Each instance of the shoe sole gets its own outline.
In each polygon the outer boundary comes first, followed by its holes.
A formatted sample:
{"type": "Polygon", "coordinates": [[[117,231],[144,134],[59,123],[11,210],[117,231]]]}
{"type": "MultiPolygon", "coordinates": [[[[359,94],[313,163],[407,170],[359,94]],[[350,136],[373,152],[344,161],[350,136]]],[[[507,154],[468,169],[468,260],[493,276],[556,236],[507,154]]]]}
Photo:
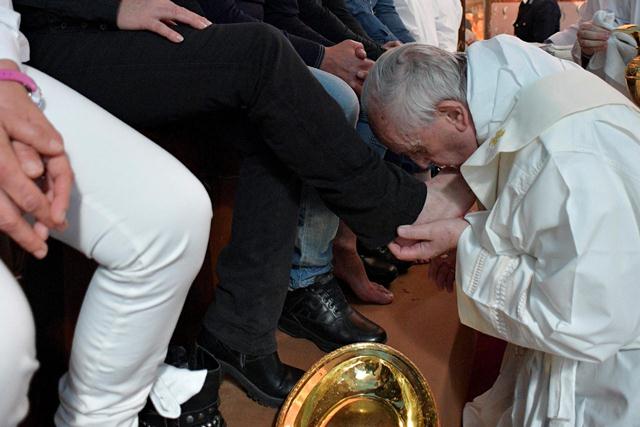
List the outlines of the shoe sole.
{"type": "MultiPolygon", "coordinates": [[[[319,348],[323,351],[328,353],[346,345],[352,344],[353,343],[339,344],[326,340],[320,337],[300,324],[300,322],[295,321],[281,317],[278,326],[281,331],[295,338],[303,338],[311,341],[319,348]]],[[[387,339],[378,342],[381,343],[385,343],[387,339]]]]}
{"type": "Polygon", "coordinates": [[[327,353],[339,348],[344,345],[334,343],[323,339],[305,328],[298,322],[283,318],[281,318],[278,325],[278,328],[285,333],[295,338],[303,338],[312,341],[318,348],[327,353]]]}
{"type": "Polygon", "coordinates": [[[229,376],[239,383],[249,398],[264,406],[278,408],[283,404],[284,399],[271,396],[261,390],[253,383],[241,372],[233,366],[222,360],[218,359],[218,361],[221,365],[222,373],[229,376]]]}

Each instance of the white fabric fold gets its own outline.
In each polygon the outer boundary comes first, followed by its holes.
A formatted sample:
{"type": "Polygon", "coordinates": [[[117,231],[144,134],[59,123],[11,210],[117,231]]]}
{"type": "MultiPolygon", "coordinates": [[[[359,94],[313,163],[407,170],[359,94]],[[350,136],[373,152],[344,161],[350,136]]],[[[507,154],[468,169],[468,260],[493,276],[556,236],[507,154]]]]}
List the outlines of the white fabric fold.
{"type": "MultiPolygon", "coordinates": [[[[625,70],[626,66],[634,57],[638,55],[638,47],[636,42],[631,35],[620,32],[613,32],[607,43],[607,50],[600,52],[596,52],[591,59],[588,65],[587,69],[602,78],[627,97],[630,97],[625,78],[625,70]]],[[[599,10],[593,14],[593,24],[612,31],[616,28],[616,18],[613,12],[603,10],[599,10]]]]}
{"type": "Polygon", "coordinates": [[[158,376],[151,390],[150,397],[157,412],[164,417],[173,419],[178,418],[181,414],[181,410],[180,405],[188,400],[201,390],[207,374],[207,370],[201,370],[195,371],[177,368],[166,364],[162,364],[158,371],[158,376]]]}

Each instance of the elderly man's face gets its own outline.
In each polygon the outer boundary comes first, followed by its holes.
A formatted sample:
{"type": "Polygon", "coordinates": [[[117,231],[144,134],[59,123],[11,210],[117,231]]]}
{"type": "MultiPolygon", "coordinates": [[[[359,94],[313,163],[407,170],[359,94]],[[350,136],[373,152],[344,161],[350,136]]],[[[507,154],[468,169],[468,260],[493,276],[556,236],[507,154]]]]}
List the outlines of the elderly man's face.
{"type": "Polygon", "coordinates": [[[396,153],[405,155],[422,168],[426,168],[432,164],[459,167],[477,148],[477,144],[475,132],[470,114],[465,106],[455,101],[443,101],[438,107],[435,119],[432,123],[413,132],[407,133],[393,123],[385,113],[374,107],[369,113],[369,120],[373,130],[381,141],[391,150],[396,153]]]}

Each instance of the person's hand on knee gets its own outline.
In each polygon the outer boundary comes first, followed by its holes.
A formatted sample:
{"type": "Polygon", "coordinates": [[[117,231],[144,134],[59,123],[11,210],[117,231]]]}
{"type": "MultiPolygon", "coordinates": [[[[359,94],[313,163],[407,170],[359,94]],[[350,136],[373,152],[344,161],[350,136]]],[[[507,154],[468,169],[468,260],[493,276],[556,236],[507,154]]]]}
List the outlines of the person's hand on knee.
{"type": "MultiPolygon", "coordinates": [[[[29,96],[23,84],[14,81],[4,80],[0,82],[0,230],[6,233],[21,246],[38,258],[43,258],[47,252],[46,239],[51,228],[62,229],[66,223],[65,219],[73,176],[63,145],[62,138],[29,96]],[[33,226],[22,217],[24,212],[36,219],[33,226]]],[[[0,70],[19,71],[18,66],[13,61],[0,61],[0,70]]]]}
{"type": "Polygon", "coordinates": [[[170,27],[180,23],[186,24],[196,29],[204,29],[213,24],[208,19],[174,3],[170,0],[122,0],[118,9],[117,22],[118,29],[127,30],[147,30],[158,34],[173,42],[178,43],[182,42],[184,39],[182,35],[170,27]]]}

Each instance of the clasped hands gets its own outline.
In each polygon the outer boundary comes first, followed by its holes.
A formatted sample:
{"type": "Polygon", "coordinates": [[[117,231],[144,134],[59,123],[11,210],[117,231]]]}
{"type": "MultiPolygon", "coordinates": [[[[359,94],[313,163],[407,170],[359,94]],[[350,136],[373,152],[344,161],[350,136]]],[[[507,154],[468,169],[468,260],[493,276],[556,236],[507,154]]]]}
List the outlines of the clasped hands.
{"type": "MultiPolygon", "coordinates": [[[[24,87],[19,83],[8,81],[1,81],[0,89],[0,231],[5,233],[18,244],[39,259],[47,255],[47,241],[50,229],[63,230],[66,226],[66,214],[68,207],[73,175],[69,161],[65,153],[62,138],[34,103],[30,100],[24,87]],[[22,215],[28,214],[33,220],[29,222],[22,215]]],[[[0,69],[19,69],[16,63],[3,59],[0,63],[0,69]]]]}
{"type": "Polygon", "coordinates": [[[432,277],[440,287],[450,287],[453,281],[453,269],[456,257],[452,251],[456,246],[461,233],[470,225],[462,218],[475,202],[475,196],[462,177],[457,171],[444,169],[440,174],[426,183],[428,188],[427,197],[422,212],[413,224],[400,226],[398,230],[398,238],[389,244],[389,249],[399,260],[422,262],[434,260],[431,270],[432,277]]]}

